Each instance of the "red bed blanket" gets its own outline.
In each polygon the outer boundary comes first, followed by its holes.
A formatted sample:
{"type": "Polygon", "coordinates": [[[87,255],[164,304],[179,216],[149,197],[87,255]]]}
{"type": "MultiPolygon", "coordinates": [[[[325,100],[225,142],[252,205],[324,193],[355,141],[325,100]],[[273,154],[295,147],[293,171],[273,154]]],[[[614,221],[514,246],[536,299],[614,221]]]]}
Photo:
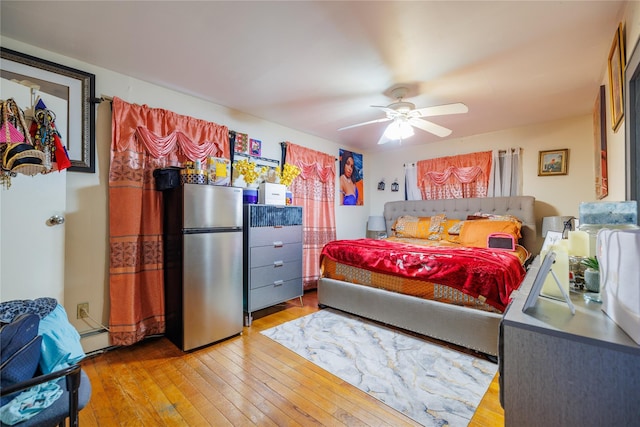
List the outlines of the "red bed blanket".
{"type": "Polygon", "coordinates": [[[421,246],[375,239],[359,239],[355,240],[338,240],[325,244],[320,257],[327,257],[337,262],[375,272],[391,274],[403,277],[426,280],[455,288],[475,298],[486,299],[487,303],[503,311],[507,306],[511,292],[519,287],[525,275],[525,270],[518,258],[506,251],[471,247],[441,247],[421,246]]]}

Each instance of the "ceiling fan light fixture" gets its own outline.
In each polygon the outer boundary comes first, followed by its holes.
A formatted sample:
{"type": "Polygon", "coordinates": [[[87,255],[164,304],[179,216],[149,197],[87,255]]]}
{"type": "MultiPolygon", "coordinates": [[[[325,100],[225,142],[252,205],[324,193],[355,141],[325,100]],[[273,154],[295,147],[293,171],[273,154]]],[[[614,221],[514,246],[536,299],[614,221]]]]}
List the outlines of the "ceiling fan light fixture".
{"type": "Polygon", "coordinates": [[[412,126],[405,120],[395,120],[390,124],[389,124],[384,133],[385,137],[391,140],[403,140],[408,138],[414,135],[414,130],[412,126]]]}

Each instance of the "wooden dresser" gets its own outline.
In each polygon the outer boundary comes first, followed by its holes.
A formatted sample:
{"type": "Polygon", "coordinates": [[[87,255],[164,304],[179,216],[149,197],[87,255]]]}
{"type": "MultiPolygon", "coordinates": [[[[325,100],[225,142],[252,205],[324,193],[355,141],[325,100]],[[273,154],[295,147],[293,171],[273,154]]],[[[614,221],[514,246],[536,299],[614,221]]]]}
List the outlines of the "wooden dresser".
{"type": "Polygon", "coordinates": [[[244,325],[250,327],[253,312],[294,298],[301,297],[303,293],[302,276],[302,207],[253,204],[244,204],[244,276],[243,281],[244,303],[244,325]]]}
{"type": "Polygon", "coordinates": [[[512,295],[513,299],[504,316],[501,327],[499,371],[500,375],[500,398],[505,411],[505,426],[609,426],[638,425],[640,418],[640,347],[602,311],[599,303],[585,302],[581,293],[572,291],[570,296],[576,310],[573,316],[566,302],[539,296],[535,305],[523,313],[522,308],[529,293],[541,261],[535,259],[520,289],[512,295]]]}

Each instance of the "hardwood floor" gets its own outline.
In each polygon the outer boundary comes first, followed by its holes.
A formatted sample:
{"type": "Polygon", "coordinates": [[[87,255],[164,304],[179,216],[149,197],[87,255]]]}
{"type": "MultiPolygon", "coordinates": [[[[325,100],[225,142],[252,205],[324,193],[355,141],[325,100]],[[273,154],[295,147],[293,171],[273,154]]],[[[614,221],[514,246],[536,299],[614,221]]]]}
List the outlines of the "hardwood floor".
{"type": "MultiPolygon", "coordinates": [[[[304,307],[296,300],[256,313],[251,327],[245,327],[241,335],[190,353],[183,353],[164,337],[148,339],[133,346],[114,349],[88,358],[81,363],[92,384],[91,402],[79,413],[81,426],[245,426],[249,425],[268,426],[417,426],[414,421],[260,334],[263,330],[318,310],[315,290],[304,294],[304,307]]],[[[498,399],[498,384],[495,378],[471,421],[470,426],[503,426],[503,412],[498,399]]]]}

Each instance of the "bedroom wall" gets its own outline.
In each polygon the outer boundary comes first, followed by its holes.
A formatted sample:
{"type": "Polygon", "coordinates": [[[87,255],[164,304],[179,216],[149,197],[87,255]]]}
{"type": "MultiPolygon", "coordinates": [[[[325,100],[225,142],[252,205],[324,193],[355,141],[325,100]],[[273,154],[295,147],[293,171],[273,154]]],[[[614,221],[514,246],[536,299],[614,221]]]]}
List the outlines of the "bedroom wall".
{"type": "MultiPolygon", "coordinates": [[[[579,201],[594,199],[593,176],[592,132],[591,115],[580,117],[425,145],[420,147],[401,147],[395,150],[382,152],[355,151],[364,154],[365,206],[336,206],[337,238],[351,239],[365,236],[367,215],[380,215],[385,201],[402,199],[403,192],[390,193],[390,184],[396,177],[403,186],[403,164],[421,159],[515,146],[523,147],[524,193],[534,195],[539,201],[538,217],[554,214],[575,215],[579,201]],[[569,175],[557,177],[537,177],[537,154],[540,149],[570,148],[569,175]],[[386,177],[387,189],[383,192],[377,191],[377,181],[386,177]]],[[[96,135],[97,170],[95,174],[69,173],[67,181],[67,209],[65,261],[65,309],[72,314],[78,302],[90,302],[91,316],[107,324],[109,309],[108,266],[108,198],[107,176],[111,135],[109,103],[102,103],[97,108],[96,135]]],[[[308,135],[208,102],[65,57],[10,39],[2,38],[2,46],[96,74],[96,95],[118,96],[126,101],[169,110],[226,125],[231,129],[245,132],[262,140],[265,157],[280,159],[280,141],[286,140],[337,156],[340,148],[351,149],[329,141],[308,135]]],[[[609,136],[611,200],[624,199],[624,130],[609,136]]],[[[82,340],[87,351],[109,346],[106,333],[82,340]]],[[[632,22],[627,21],[628,35],[638,40],[639,9],[631,7],[632,22]]],[[[90,328],[72,317],[71,322],[81,332],[90,328]]],[[[606,69],[606,58],[603,58],[603,83],[606,69]]]]}

